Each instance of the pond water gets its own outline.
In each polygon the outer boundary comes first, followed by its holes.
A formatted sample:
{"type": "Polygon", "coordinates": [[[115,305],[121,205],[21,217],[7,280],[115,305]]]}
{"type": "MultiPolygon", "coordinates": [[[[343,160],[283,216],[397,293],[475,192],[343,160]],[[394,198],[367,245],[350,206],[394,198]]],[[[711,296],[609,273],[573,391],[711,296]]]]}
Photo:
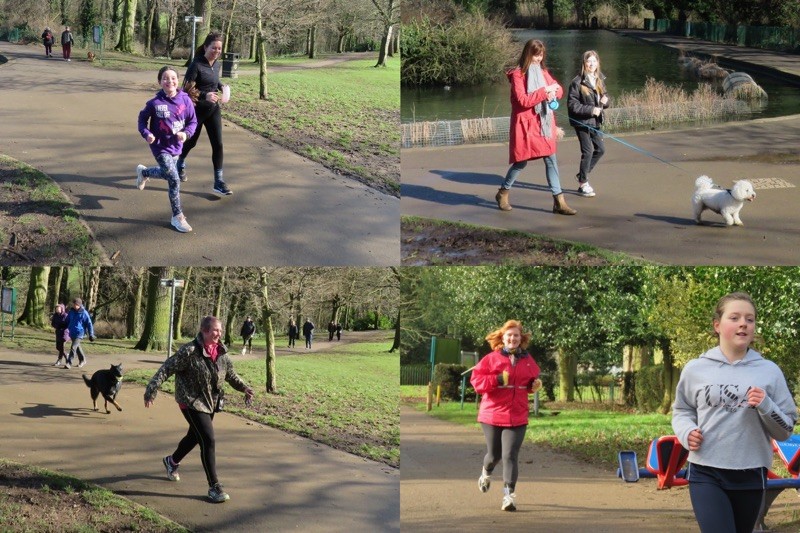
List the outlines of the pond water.
{"type": "MultiPolygon", "coordinates": [[[[647,78],[651,77],[670,86],[680,85],[688,92],[695,90],[702,81],[695,78],[679,65],[678,51],[664,46],[644,42],[603,30],[515,30],[515,38],[522,43],[531,38],[541,39],[547,47],[546,64],[552,75],[566,90],[571,79],[579,72],[581,54],[591,48],[599,53],[610,96],[642,89],[647,78]]],[[[500,83],[469,87],[453,87],[447,90],[440,87],[420,89],[401,88],[401,121],[406,122],[506,116],[510,115],[509,84],[505,77],[500,83]]],[[[751,76],[769,95],[768,105],[752,117],[772,117],[800,113],[800,90],[795,86],[782,84],[773,78],[750,72],[751,76]]],[[[566,123],[566,106],[563,98],[557,114],[561,125],[566,123]]]]}

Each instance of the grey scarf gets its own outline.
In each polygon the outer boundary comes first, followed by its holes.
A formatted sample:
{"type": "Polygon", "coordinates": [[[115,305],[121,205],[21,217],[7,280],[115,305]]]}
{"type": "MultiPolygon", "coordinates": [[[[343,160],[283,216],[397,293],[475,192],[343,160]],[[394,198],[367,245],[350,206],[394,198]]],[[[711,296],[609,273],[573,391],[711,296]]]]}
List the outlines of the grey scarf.
{"type": "MultiPolygon", "coordinates": [[[[553,113],[547,104],[549,103],[545,100],[537,104],[534,108],[534,112],[540,117],[541,129],[541,135],[546,138],[551,137],[552,133],[553,117],[553,113]]],[[[528,68],[527,75],[527,93],[530,94],[539,89],[545,87],[545,82],[541,65],[532,63],[528,68]]]]}

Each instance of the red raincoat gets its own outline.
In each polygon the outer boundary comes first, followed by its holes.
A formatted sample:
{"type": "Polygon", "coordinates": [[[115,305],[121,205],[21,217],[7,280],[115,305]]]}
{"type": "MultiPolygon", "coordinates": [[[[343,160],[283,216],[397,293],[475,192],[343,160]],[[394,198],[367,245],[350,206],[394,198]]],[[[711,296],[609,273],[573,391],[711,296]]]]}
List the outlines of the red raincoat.
{"type": "Polygon", "coordinates": [[[483,394],[477,421],[495,426],[510,427],[525,425],[528,423],[529,409],[528,393],[532,390],[533,381],[538,378],[540,370],[536,362],[530,354],[519,355],[516,364],[512,367],[509,356],[503,354],[499,349],[488,354],[477,364],[472,373],[470,381],[477,393],[483,394]],[[509,371],[509,386],[499,386],[497,376],[504,371],[509,371]]]}
{"type": "MultiPolygon", "coordinates": [[[[534,106],[541,102],[546,102],[547,98],[544,86],[528,95],[526,74],[517,68],[507,71],[507,76],[511,84],[511,93],[510,97],[512,109],[509,134],[509,163],[514,163],[551,155],[556,152],[556,127],[555,116],[553,116],[552,130],[549,137],[543,137],[541,133],[541,121],[534,111],[534,106]]],[[[550,75],[548,70],[543,70],[545,85],[557,84],[556,80],[550,75]]],[[[557,99],[563,98],[563,89],[559,84],[556,94],[557,99]]]]}

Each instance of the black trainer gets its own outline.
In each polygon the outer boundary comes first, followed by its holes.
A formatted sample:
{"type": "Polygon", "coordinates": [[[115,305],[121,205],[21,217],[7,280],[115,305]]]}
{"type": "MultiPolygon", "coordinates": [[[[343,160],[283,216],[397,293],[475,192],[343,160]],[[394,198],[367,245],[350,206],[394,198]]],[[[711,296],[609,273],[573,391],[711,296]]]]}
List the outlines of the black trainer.
{"type": "Polygon", "coordinates": [[[179,178],[181,182],[186,182],[188,178],[186,174],[185,167],[181,168],[178,168],[179,178]]]}
{"type": "Polygon", "coordinates": [[[216,180],[213,189],[215,193],[221,196],[233,195],[233,193],[226,184],[223,180],[216,180]]]}

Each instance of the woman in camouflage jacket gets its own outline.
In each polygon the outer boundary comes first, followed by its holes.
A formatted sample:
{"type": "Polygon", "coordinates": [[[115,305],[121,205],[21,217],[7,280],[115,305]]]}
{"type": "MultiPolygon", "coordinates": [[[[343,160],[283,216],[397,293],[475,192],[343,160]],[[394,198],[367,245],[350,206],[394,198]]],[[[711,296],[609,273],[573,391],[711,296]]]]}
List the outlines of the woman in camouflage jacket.
{"type": "Polygon", "coordinates": [[[202,462],[209,485],[208,497],[215,502],[222,502],[229,499],[229,495],[225,493],[217,478],[215,459],[215,442],[213,426],[213,418],[216,410],[221,410],[222,390],[222,380],[227,382],[235,389],[245,393],[248,404],[253,395],[252,389],[236,374],[226,348],[221,342],[222,326],[219,320],[211,315],[201,321],[201,331],[193,341],[184,345],[160,367],[148,384],[144,395],[145,407],[151,407],[160,387],[171,375],[175,374],[175,398],[190,428],[173,453],[163,458],[168,480],[179,481],[178,467],[181,461],[196,445],[200,445],[202,462]]]}

